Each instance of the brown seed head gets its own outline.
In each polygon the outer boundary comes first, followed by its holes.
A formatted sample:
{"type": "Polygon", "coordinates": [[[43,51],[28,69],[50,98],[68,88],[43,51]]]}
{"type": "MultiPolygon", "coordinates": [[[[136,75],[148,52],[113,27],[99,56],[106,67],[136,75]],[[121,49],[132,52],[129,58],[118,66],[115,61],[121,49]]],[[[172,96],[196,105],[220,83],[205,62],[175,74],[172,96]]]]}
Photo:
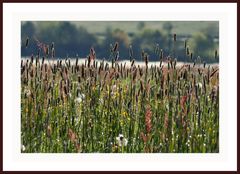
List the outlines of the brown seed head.
{"type": "Polygon", "coordinates": [[[148,105],[146,109],[145,118],[145,125],[147,133],[150,133],[152,128],[151,117],[152,119],[152,114],[150,105],[148,105]]]}
{"type": "Polygon", "coordinates": [[[113,51],[116,52],[117,51],[119,46],[118,42],[116,42],[114,46],[113,51]]]}
{"type": "Polygon", "coordinates": [[[176,43],[176,34],[174,34],[174,40],[176,43]]]}

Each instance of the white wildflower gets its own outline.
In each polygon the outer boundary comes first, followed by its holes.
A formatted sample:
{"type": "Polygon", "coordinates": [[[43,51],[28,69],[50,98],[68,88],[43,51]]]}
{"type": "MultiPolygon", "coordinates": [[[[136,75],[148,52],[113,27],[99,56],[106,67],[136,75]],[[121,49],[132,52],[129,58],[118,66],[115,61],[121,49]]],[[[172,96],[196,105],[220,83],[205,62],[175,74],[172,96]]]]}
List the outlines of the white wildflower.
{"type": "Polygon", "coordinates": [[[104,104],[104,101],[101,97],[99,100],[100,104],[104,104]]]}
{"type": "Polygon", "coordinates": [[[127,146],[128,140],[125,138],[124,138],[123,134],[119,134],[118,138],[117,136],[116,139],[119,146],[127,146]]]}
{"type": "Polygon", "coordinates": [[[116,92],[115,91],[117,90],[117,86],[115,85],[112,86],[112,91],[116,92]]]}
{"type": "Polygon", "coordinates": [[[111,88],[111,94],[112,96],[115,95],[115,94],[117,91],[118,90],[117,85],[113,85],[111,88]]]}
{"type": "Polygon", "coordinates": [[[80,94],[75,100],[75,104],[76,103],[80,104],[85,98],[85,95],[84,94],[80,94]]]}
{"type": "Polygon", "coordinates": [[[24,152],[26,149],[24,145],[22,145],[21,148],[22,151],[24,152]]]}
{"type": "Polygon", "coordinates": [[[170,105],[166,104],[166,110],[169,111],[169,106],[170,105]]]}
{"type": "Polygon", "coordinates": [[[198,85],[199,88],[202,89],[202,83],[199,82],[198,85]]]}
{"type": "Polygon", "coordinates": [[[210,99],[211,101],[209,94],[207,97],[208,102],[210,102],[210,99]]]}
{"type": "Polygon", "coordinates": [[[82,102],[82,98],[81,97],[77,97],[75,100],[75,103],[80,104],[82,102]]]}
{"type": "Polygon", "coordinates": [[[25,89],[24,92],[28,98],[31,94],[31,91],[29,89],[25,89]]]}
{"type": "Polygon", "coordinates": [[[85,94],[80,94],[80,95],[84,101],[85,98],[85,94]]]}

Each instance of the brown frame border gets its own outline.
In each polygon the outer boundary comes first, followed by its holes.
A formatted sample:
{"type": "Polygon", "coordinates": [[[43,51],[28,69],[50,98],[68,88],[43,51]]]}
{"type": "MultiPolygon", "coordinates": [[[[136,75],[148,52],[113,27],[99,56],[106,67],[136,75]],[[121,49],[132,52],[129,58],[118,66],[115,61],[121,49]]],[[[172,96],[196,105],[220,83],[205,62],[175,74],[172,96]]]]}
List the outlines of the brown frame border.
{"type": "MultiPolygon", "coordinates": [[[[124,3],[122,2],[128,3],[132,2],[136,3],[141,2],[148,3],[152,3],[156,2],[161,3],[165,2],[168,3],[175,3],[179,2],[184,3],[219,3],[237,3],[237,9],[239,12],[240,8],[240,2],[237,0],[183,0],[150,0],[146,1],[142,0],[139,1],[135,0],[115,0],[117,1],[109,0],[67,0],[69,1],[59,0],[61,1],[54,0],[2,0],[0,5],[1,15],[1,19],[0,23],[2,31],[0,37],[2,45],[3,45],[3,3],[22,3],[33,2],[31,3],[39,2],[43,2],[47,3],[51,2],[58,3],[56,2],[68,3],[72,3],[76,2],[83,3],[94,3],[98,2],[105,3],[110,2],[115,3],[119,2],[124,3]]],[[[0,49],[1,56],[0,61],[0,104],[1,102],[0,109],[0,115],[1,113],[0,120],[0,131],[1,129],[0,138],[0,173],[31,173],[35,171],[32,171],[3,171],[3,46],[1,46],[0,49]]],[[[237,127],[237,171],[182,171],[171,171],[165,172],[161,171],[151,172],[150,173],[181,173],[179,174],[188,173],[204,173],[204,172],[208,173],[212,173],[216,174],[221,173],[236,173],[240,172],[239,157],[239,151],[238,147],[239,143],[239,133],[240,129],[238,125],[237,127]]],[[[240,111],[239,102],[240,93],[238,91],[237,94],[237,115],[240,115],[240,111]]],[[[34,172],[37,173],[49,172],[50,173],[69,173],[69,170],[64,172],[54,171],[36,171],[34,172]]],[[[238,88],[240,82],[240,78],[239,73],[240,73],[240,69],[237,68],[237,86],[238,88]]],[[[237,29],[237,50],[239,50],[239,32],[237,29]]],[[[96,173],[96,172],[77,171],[75,172],[70,172],[70,173],[96,173]]],[[[238,29],[239,21],[239,14],[237,14],[237,27],[238,29]]],[[[149,172],[138,172],[135,171],[130,173],[147,173],[149,172]]],[[[111,172],[102,171],[100,172],[97,173],[110,173],[111,172]]],[[[240,61],[237,61],[237,65],[235,66],[239,67],[240,61]]],[[[235,124],[239,125],[239,121],[240,119],[237,119],[237,123],[235,124]]],[[[122,172],[116,171],[113,173],[124,173],[122,172]]],[[[237,59],[239,56],[238,51],[237,53],[237,59]]]]}

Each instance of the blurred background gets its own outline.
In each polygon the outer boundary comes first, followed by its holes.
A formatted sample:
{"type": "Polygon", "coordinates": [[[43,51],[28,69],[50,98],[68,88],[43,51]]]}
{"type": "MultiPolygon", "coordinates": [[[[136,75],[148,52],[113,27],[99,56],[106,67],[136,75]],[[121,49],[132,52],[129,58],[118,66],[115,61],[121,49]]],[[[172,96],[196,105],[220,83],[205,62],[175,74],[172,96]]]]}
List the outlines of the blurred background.
{"type": "Polygon", "coordinates": [[[164,57],[175,55],[178,61],[193,61],[200,57],[202,61],[209,63],[216,63],[220,60],[215,58],[215,50],[218,51],[219,45],[219,21],[68,21],[21,21],[21,57],[27,57],[32,55],[37,55],[39,51],[41,57],[45,56],[44,53],[44,46],[51,46],[54,42],[55,58],[77,57],[84,58],[88,55],[91,47],[94,47],[96,53],[97,59],[108,59],[110,54],[110,44],[114,45],[117,41],[119,45],[120,60],[129,60],[129,46],[132,45],[133,53],[133,57],[137,60],[141,61],[141,53],[143,49],[149,56],[149,61],[159,61],[159,56],[155,53],[156,45],[164,51],[164,57]],[[191,60],[186,56],[185,41],[187,41],[187,46],[192,54],[193,52],[193,60],[191,60]],[[173,34],[176,34],[177,38],[174,44],[173,34]]]}

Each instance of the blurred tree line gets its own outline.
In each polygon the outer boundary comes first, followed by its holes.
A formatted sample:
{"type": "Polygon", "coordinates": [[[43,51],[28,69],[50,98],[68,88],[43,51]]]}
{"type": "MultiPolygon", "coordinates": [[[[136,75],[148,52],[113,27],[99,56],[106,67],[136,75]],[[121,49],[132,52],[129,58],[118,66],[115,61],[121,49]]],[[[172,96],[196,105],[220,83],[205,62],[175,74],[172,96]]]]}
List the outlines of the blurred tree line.
{"type": "Polygon", "coordinates": [[[87,29],[83,27],[79,27],[69,22],[59,22],[42,26],[36,25],[32,22],[23,22],[21,25],[21,56],[23,57],[32,55],[33,53],[35,56],[40,49],[40,56],[44,56],[42,48],[38,44],[50,45],[54,42],[55,56],[57,58],[75,57],[77,56],[82,58],[88,56],[90,47],[94,47],[98,59],[104,58],[108,60],[110,53],[110,44],[114,45],[115,41],[119,43],[119,48],[120,60],[125,60],[129,59],[129,46],[132,45],[133,51],[133,57],[137,60],[141,60],[141,51],[148,53],[150,61],[159,61],[159,54],[156,54],[156,47],[163,50],[164,57],[168,56],[172,57],[175,55],[178,61],[193,61],[199,57],[208,63],[219,62],[215,57],[215,50],[218,50],[218,36],[214,37],[217,30],[216,26],[210,25],[202,30],[197,32],[192,35],[178,35],[176,40],[174,43],[173,32],[173,25],[169,22],[165,22],[161,30],[148,29],[143,21],[138,23],[136,32],[126,32],[120,29],[113,29],[108,27],[104,33],[97,33],[95,34],[89,33],[87,29]],[[190,56],[186,56],[186,45],[193,56],[191,60],[190,56]],[[25,43],[27,39],[29,43],[25,43]]]}

